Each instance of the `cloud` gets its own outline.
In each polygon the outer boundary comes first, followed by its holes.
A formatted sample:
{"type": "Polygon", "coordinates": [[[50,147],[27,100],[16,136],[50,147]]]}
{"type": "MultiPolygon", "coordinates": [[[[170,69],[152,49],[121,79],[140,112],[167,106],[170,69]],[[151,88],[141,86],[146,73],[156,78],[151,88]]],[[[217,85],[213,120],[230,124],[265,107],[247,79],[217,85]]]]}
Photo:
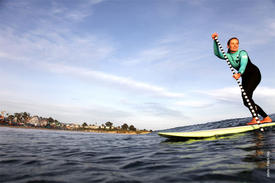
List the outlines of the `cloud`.
{"type": "Polygon", "coordinates": [[[25,112],[30,112],[34,115],[39,115],[43,117],[53,117],[62,122],[69,123],[79,123],[83,122],[94,123],[96,122],[103,123],[109,120],[116,120],[114,121],[126,119],[132,116],[132,114],[126,111],[121,110],[114,108],[100,105],[96,105],[92,104],[89,106],[66,104],[61,104],[45,102],[41,102],[34,101],[30,99],[17,98],[15,95],[13,100],[0,97],[1,106],[0,106],[1,110],[5,109],[8,113],[22,112],[27,111],[25,112]]]}
{"type": "Polygon", "coordinates": [[[43,63],[39,63],[40,67],[48,70],[55,73],[64,74],[79,77],[83,79],[87,79],[89,81],[94,81],[94,80],[102,82],[102,81],[107,84],[111,84],[114,87],[121,87],[125,88],[129,90],[134,90],[134,92],[141,92],[145,94],[154,96],[155,97],[176,98],[180,98],[184,97],[184,94],[182,93],[169,92],[164,88],[154,85],[142,82],[136,81],[130,78],[123,77],[94,70],[80,67],[74,67],[66,65],[59,64],[43,63]]]}
{"type": "Polygon", "coordinates": [[[225,22],[225,27],[227,27],[230,31],[230,33],[235,32],[241,39],[241,45],[242,45],[247,49],[251,49],[257,47],[259,47],[259,45],[264,45],[268,44],[273,43],[273,39],[275,35],[274,33],[275,29],[275,24],[274,26],[275,18],[274,13],[275,5],[274,1],[270,0],[268,0],[263,2],[257,1],[252,1],[250,5],[251,6],[244,6],[238,11],[243,11],[244,13],[248,15],[252,15],[244,19],[239,22],[238,21],[233,23],[227,22],[225,22]],[[240,29],[240,27],[245,27],[244,29],[240,29]],[[260,31],[255,31],[255,30],[259,30],[260,31]]]}
{"type": "MultiPolygon", "coordinates": [[[[48,1],[42,4],[41,5],[41,1],[30,0],[28,1],[8,1],[3,3],[8,10],[8,11],[12,12],[12,11],[16,12],[17,19],[21,19],[21,17],[29,16],[28,20],[24,21],[25,24],[32,23],[35,25],[42,20],[46,20],[47,18],[47,23],[53,25],[58,22],[61,23],[65,23],[80,22],[89,16],[92,16],[94,7],[106,0],[93,0],[71,1],[64,2],[62,1],[48,1]],[[31,18],[35,18],[35,20],[31,18]]],[[[59,26],[59,24],[55,24],[55,26],[59,26]]]]}
{"type": "Polygon", "coordinates": [[[84,20],[87,17],[92,15],[93,13],[93,6],[94,6],[100,3],[104,2],[104,0],[85,0],[87,1],[73,2],[67,4],[69,5],[64,4],[64,2],[54,1],[51,3],[51,7],[49,11],[44,13],[56,20],[71,21],[79,22],[84,20]]]}
{"type": "Polygon", "coordinates": [[[271,98],[275,98],[275,88],[265,87],[259,87],[259,89],[256,89],[255,93],[258,97],[267,98],[267,97],[271,98]]]}
{"type": "Polygon", "coordinates": [[[127,100],[123,100],[125,101],[120,101],[125,105],[126,105],[130,107],[136,111],[141,112],[143,116],[156,116],[160,117],[173,119],[178,118],[182,118],[186,116],[179,110],[171,108],[172,107],[165,106],[161,103],[155,102],[135,103],[131,101],[127,100]]]}
{"type": "Polygon", "coordinates": [[[177,105],[182,107],[195,108],[204,108],[212,106],[214,102],[212,101],[194,100],[187,100],[185,101],[179,101],[175,103],[177,105]]]}
{"type": "Polygon", "coordinates": [[[187,120],[188,118],[180,111],[163,104],[157,102],[139,103],[135,103],[131,99],[120,103],[124,105],[128,106],[125,110],[118,107],[112,107],[107,104],[95,104],[91,103],[87,105],[64,103],[58,103],[47,100],[37,100],[29,96],[25,96],[19,92],[11,92],[7,90],[0,92],[0,108],[5,110],[9,113],[29,111],[33,115],[37,115],[45,117],[52,117],[62,122],[71,123],[80,123],[86,122],[90,124],[95,123],[99,124],[104,123],[107,121],[112,121],[116,125],[121,125],[124,123],[132,124],[138,128],[161,129],[168,128],[172,123],[172,127],[179,126],[174,123],[182,124],[182,119],[187,120]]]}
{"type": "MultiPolygon", "coordinates": [[[[229,103],[240,103],[240,101],[242,102],[241,92],[239,88],[237,87],[226,87],[228,88],[224,88],[213,90],[203,91],[198,91],[198,93],[200,93],[210,97],[218,101],[229,103]]],[[[264,103],[266,106],[275,107],[274,100],[275,102],[275,88],[265,87],[259,87],[254,91],[253,98],[256,102],[257,103],[264,103]]]]}
{"type": "Polygon", "coordinates": [[[274,19],[270,19],[266,21],[266,30],[270,36],[275,36],[275,17],[274,19]]]}
{"type": "Polygon", "coordinates": [[[164,71],[170,73],[176,74],[183,71],[191,68],[195,65],[197,66],[198,61],[201,61],[209,56],[208,48],[206,50],[205,42],[191,37],[191,32],[187,32],[181,33],[168,34],[157,39],[152,43],[135,54],[132,55],[128,58],[122,59],[122,64],[128,66],[140,66],[150,68],[154,71],[159,70],[164,71]]]}
{"type": "Polygon", "coordinates": [[[88,64],[98,62],[107,57],[114,51],[113,42],[104,35],[100,36],[96,36],[90,33],[84,33],[79,31],[78,26],[76,29],[77,21],[80,21],[91,15],[93,11],[93,7],[105,1],[101,0],[86,0],[88,1],[75,2],[73,1],[66,3],[58,1],[51,1],[43,4],[43,9],[41,3],[37,1],[23,2],[6,2],[6,14],[16,12],[16,16],[11,16],[7,18],[3,18],[3,21],[0,26],[0,34],[5,36],[0,36],[0,57],[5,59],[18,60],[18,59],[32,61],[45,60],[53,62],[66,62],[88,64]]]}
{"type": "Polygon", "coordinates": [[[58,28],[53,29],[49,27],[44,29],[40,28],[23,33],[17,31],[10,27],[0,29],[0,35],[5,35],[0,38],[0,46],[1,50],[0,54],[0,58],[2,58],[20,61],[36,62],[40,61],[67,63],[78,65],[79,64],[84,64],[84,65],[97,63],[103,59],[107,58],[114,50],[111,41],[98,37],[91,35],[76,35],[66,29],[58,28]]]}
{"type": "Polygon", "coordinates": [[[205,94],[217,100],[224,101],[236,101],[240,99],[241,93],[239,88],[237,87],[226,87],[228,88],[223,88],[214,90],[210,90],[201,92],[199,92],[205,94]]]}
{"type": "MultiPolygon", "coordinates": [[[[6,59],[11,60],[22,60],[22,57],[17,57],[12,55],[5,52],[0,51],[0,58],[6,59]]],[[[1,62],[1,59],[0,60],[1,62]]]]}
{"type": "Polygon", "coordinates": [[[167,49],[169,48],[161,47],[154,47],[156,48],[151,48],[146,50],[142,50],[136,58],[127,60],[125,63],[128,64],[135,64],[144,63],[148,63],[156,61],[162,61],[163,59],[167,59],[170,54],[171,50],[167,49]]]}

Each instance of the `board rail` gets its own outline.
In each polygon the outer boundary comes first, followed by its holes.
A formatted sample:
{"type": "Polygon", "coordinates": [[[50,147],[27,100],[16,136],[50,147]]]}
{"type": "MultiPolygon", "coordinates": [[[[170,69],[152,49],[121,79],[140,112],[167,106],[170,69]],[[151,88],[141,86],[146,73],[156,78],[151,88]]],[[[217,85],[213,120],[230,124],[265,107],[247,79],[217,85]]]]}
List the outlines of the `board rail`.
{"type": "Polygon", "coordinates": [[[219,136],[224,136],[234,134],[247,132],[255,130],[259,130],[268,127],[275,126],[275,122],[271,122],[269,123],[265,123],[261,124],[241,126],[234,127],[222,128],[206,130],[195,131],[185,132],[159,132],[158,135],[160,135],[160,136],[172,139],[199,139],[212,137],[219,136]]]}

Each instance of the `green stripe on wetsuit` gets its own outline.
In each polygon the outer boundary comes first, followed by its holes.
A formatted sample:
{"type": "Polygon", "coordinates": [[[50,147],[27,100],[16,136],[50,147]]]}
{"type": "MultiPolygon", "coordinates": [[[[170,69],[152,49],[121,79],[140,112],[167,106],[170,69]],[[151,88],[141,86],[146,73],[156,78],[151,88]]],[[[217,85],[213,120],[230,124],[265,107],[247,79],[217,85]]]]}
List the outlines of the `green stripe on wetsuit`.
{"type": "MultiPolygon", "coordinates": [[[[248,62],[248,55],[246,51],[242,50],[240,51],[238,50],[237,52],[233,53],[226,53],[226,55],[228,58],[232,66],[237,70],[239,71],[237,72],[242,74],[241,75],[244,73],[248,62]]],[[[222,59],[225,59],[223,55],[219,50],[217,43],[216,43],[214,39],[214,54],[218,57],[222,59]]]]}

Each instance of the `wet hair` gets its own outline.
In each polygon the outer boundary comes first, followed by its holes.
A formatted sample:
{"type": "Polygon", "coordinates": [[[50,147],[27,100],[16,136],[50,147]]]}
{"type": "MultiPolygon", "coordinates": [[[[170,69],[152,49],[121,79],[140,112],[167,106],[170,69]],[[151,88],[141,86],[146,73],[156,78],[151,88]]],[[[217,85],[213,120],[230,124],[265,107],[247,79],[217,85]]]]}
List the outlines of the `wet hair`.
{"type": "MultiPolygon", "coordinates": [[[[230,44],[231,40],[235,39],[238,40],[239,43],[239,39],[237,37],[233,37],[229,39],[227,43],[228,47],[230,44]]],[[[230,53],[231,52],[229,48],[228,49],[227,53],[230,53]]]]}

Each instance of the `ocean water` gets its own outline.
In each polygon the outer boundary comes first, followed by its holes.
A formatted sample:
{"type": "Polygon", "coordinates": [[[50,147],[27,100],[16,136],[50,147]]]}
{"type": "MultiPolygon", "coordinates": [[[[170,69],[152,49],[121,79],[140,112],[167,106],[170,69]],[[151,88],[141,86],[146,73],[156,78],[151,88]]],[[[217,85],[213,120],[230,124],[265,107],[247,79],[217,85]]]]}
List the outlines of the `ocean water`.
{"type": "MultiPolygon", "coordinates": [[[[76,182],[74,183],[103,182],[138,182],[155,182],[159,183],[164,182],[275,182],[275,128],[269,128],[263,132],[259,131],[255,131],[207,140],[190,140],[182,142],[167,141],[165,138],[158,136],[156,132],[144,135],[131,135],[90,133],[46,130],[20,129],[14,128],[0,127],[0,183],[46,183],[50,182],[57,183],[76,182]]],[[[186,131],[244,125],[247,119],[233,119],[173,129],[167,131],[186,131]]]]}

